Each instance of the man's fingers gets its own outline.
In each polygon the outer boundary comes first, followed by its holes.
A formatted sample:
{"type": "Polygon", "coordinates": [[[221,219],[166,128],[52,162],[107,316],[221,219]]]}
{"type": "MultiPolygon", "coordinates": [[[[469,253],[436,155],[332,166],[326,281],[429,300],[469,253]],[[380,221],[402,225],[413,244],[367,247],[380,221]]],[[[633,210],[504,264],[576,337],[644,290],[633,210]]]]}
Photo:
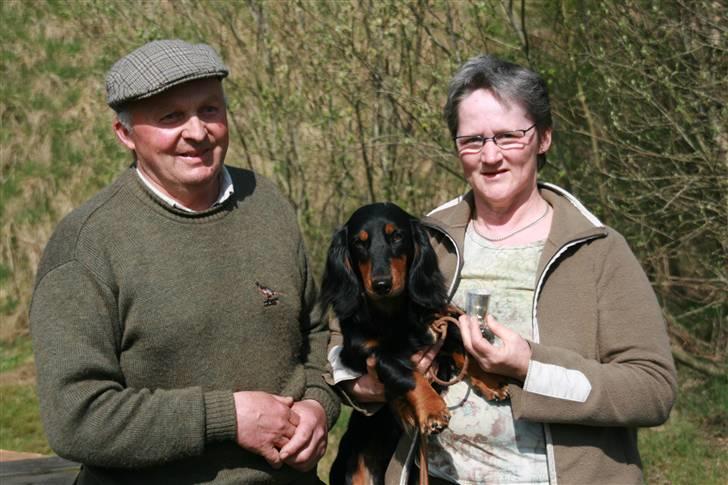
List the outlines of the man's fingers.
{"type": "Polygon", "coordinates": [[[300,423],[300,415],[294,411],[291,410],[290,414],[289,415],[289,423],[290,423],[294,426],[298,426],[300,423]]]}
{"type": "Polygon", "coordinates": [[[299,454],[308,444],[310,440],[310,433],[302,433],[302,432],[293,436],[290,440],[280,451],[280,459],[285,460],[290,456],[299,454]]]}
{"type": "Polygon", "coordinates": [[[284,437],[287,439],[291,439],[295,434],[297,427],[289,422],[284,427],[280,432],[282,437],[284,437]]]}
{"type": "Polygon", "coordinates": [[[263,457],[274,469],[278,469],[282,467],[283,462],[278,451],[273,448],[269,448],[260,453],[263,457]]]}
{"type": "Polygon", "coordinates": [[[273,395],[271,396],[276,400],[280,402],[288,407],[292,406],[294,402],[293,398],[289,396],[285,396],[273,395]]]}
{"type": "Polygon", "coordinates": [[[279,436],[273,443],[276,448],[280,449],[284,448],[287,443],[289,443],[290,439],[289,437],[285,436],[279,436]]]}

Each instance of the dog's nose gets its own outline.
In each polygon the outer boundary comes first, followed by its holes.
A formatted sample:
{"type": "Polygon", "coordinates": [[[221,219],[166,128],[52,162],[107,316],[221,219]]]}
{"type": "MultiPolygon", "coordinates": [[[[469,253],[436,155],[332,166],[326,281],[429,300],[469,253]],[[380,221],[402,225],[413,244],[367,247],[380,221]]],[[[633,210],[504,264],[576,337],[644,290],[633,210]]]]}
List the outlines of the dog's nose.
{"type": "Polygon", "coordinates": [[[373,289],[377,294],[381,295],[385,295],[391,291],[392,287],[392,283],[391,278],[386,277],[384,278],[379,278],[373,279],[372,284],[373,289]]]}

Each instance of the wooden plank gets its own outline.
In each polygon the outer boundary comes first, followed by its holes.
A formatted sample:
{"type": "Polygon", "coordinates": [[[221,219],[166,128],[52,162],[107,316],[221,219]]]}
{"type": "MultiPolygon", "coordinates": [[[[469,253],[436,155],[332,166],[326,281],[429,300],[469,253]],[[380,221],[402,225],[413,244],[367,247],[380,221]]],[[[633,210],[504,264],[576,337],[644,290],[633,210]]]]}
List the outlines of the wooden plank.
{"type": "Polygon", "coordinates": [[[80,464],[56,456],[51,457],[2,462],[0,462],[0,482],[3,485],[19,485],[32,484],[55,485],[69,485],[73,484],[78,473],[80,464]]]}

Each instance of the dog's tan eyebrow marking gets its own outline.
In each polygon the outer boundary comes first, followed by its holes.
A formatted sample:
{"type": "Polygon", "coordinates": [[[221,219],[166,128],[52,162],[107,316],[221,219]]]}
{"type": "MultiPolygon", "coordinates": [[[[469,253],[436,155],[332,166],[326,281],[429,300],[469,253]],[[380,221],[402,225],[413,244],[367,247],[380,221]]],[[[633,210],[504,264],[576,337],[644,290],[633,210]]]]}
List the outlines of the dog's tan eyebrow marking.
{"type": "Polygon", "coordinates": [[[361,230],[358,235],[359,240],[363,241],[363,242],[368,240],[369,236],[369,235],[366,230],[361,230]]]}
{"type": "Polygon", "coordinates": [[[385,225],[385,234],[390,235],[396,230],[396,228],[393,223],[389,223],[385,225]]]}

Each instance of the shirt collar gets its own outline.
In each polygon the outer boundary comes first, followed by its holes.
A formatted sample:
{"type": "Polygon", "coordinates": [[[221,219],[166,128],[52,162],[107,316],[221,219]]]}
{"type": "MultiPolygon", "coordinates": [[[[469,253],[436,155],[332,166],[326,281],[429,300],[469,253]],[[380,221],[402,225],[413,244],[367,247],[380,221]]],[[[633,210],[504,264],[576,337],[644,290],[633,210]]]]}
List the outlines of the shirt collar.
{"type": "MultiPolygon", "coordinates": [[[[200,212],[187,207],[175,199],[159,190],[155,184],[145,176],[137,165],[136,172],[140,179],[148,189],[170,206],[187,212],[194,213],[200,212]]],[[[221,204],[225,201],[234,193],[234,188],[231,177],[227,169],[223,164],[220,176],[221,180],[220,189],[216,201],[210,206],[213,207],[221,204]]]]}

